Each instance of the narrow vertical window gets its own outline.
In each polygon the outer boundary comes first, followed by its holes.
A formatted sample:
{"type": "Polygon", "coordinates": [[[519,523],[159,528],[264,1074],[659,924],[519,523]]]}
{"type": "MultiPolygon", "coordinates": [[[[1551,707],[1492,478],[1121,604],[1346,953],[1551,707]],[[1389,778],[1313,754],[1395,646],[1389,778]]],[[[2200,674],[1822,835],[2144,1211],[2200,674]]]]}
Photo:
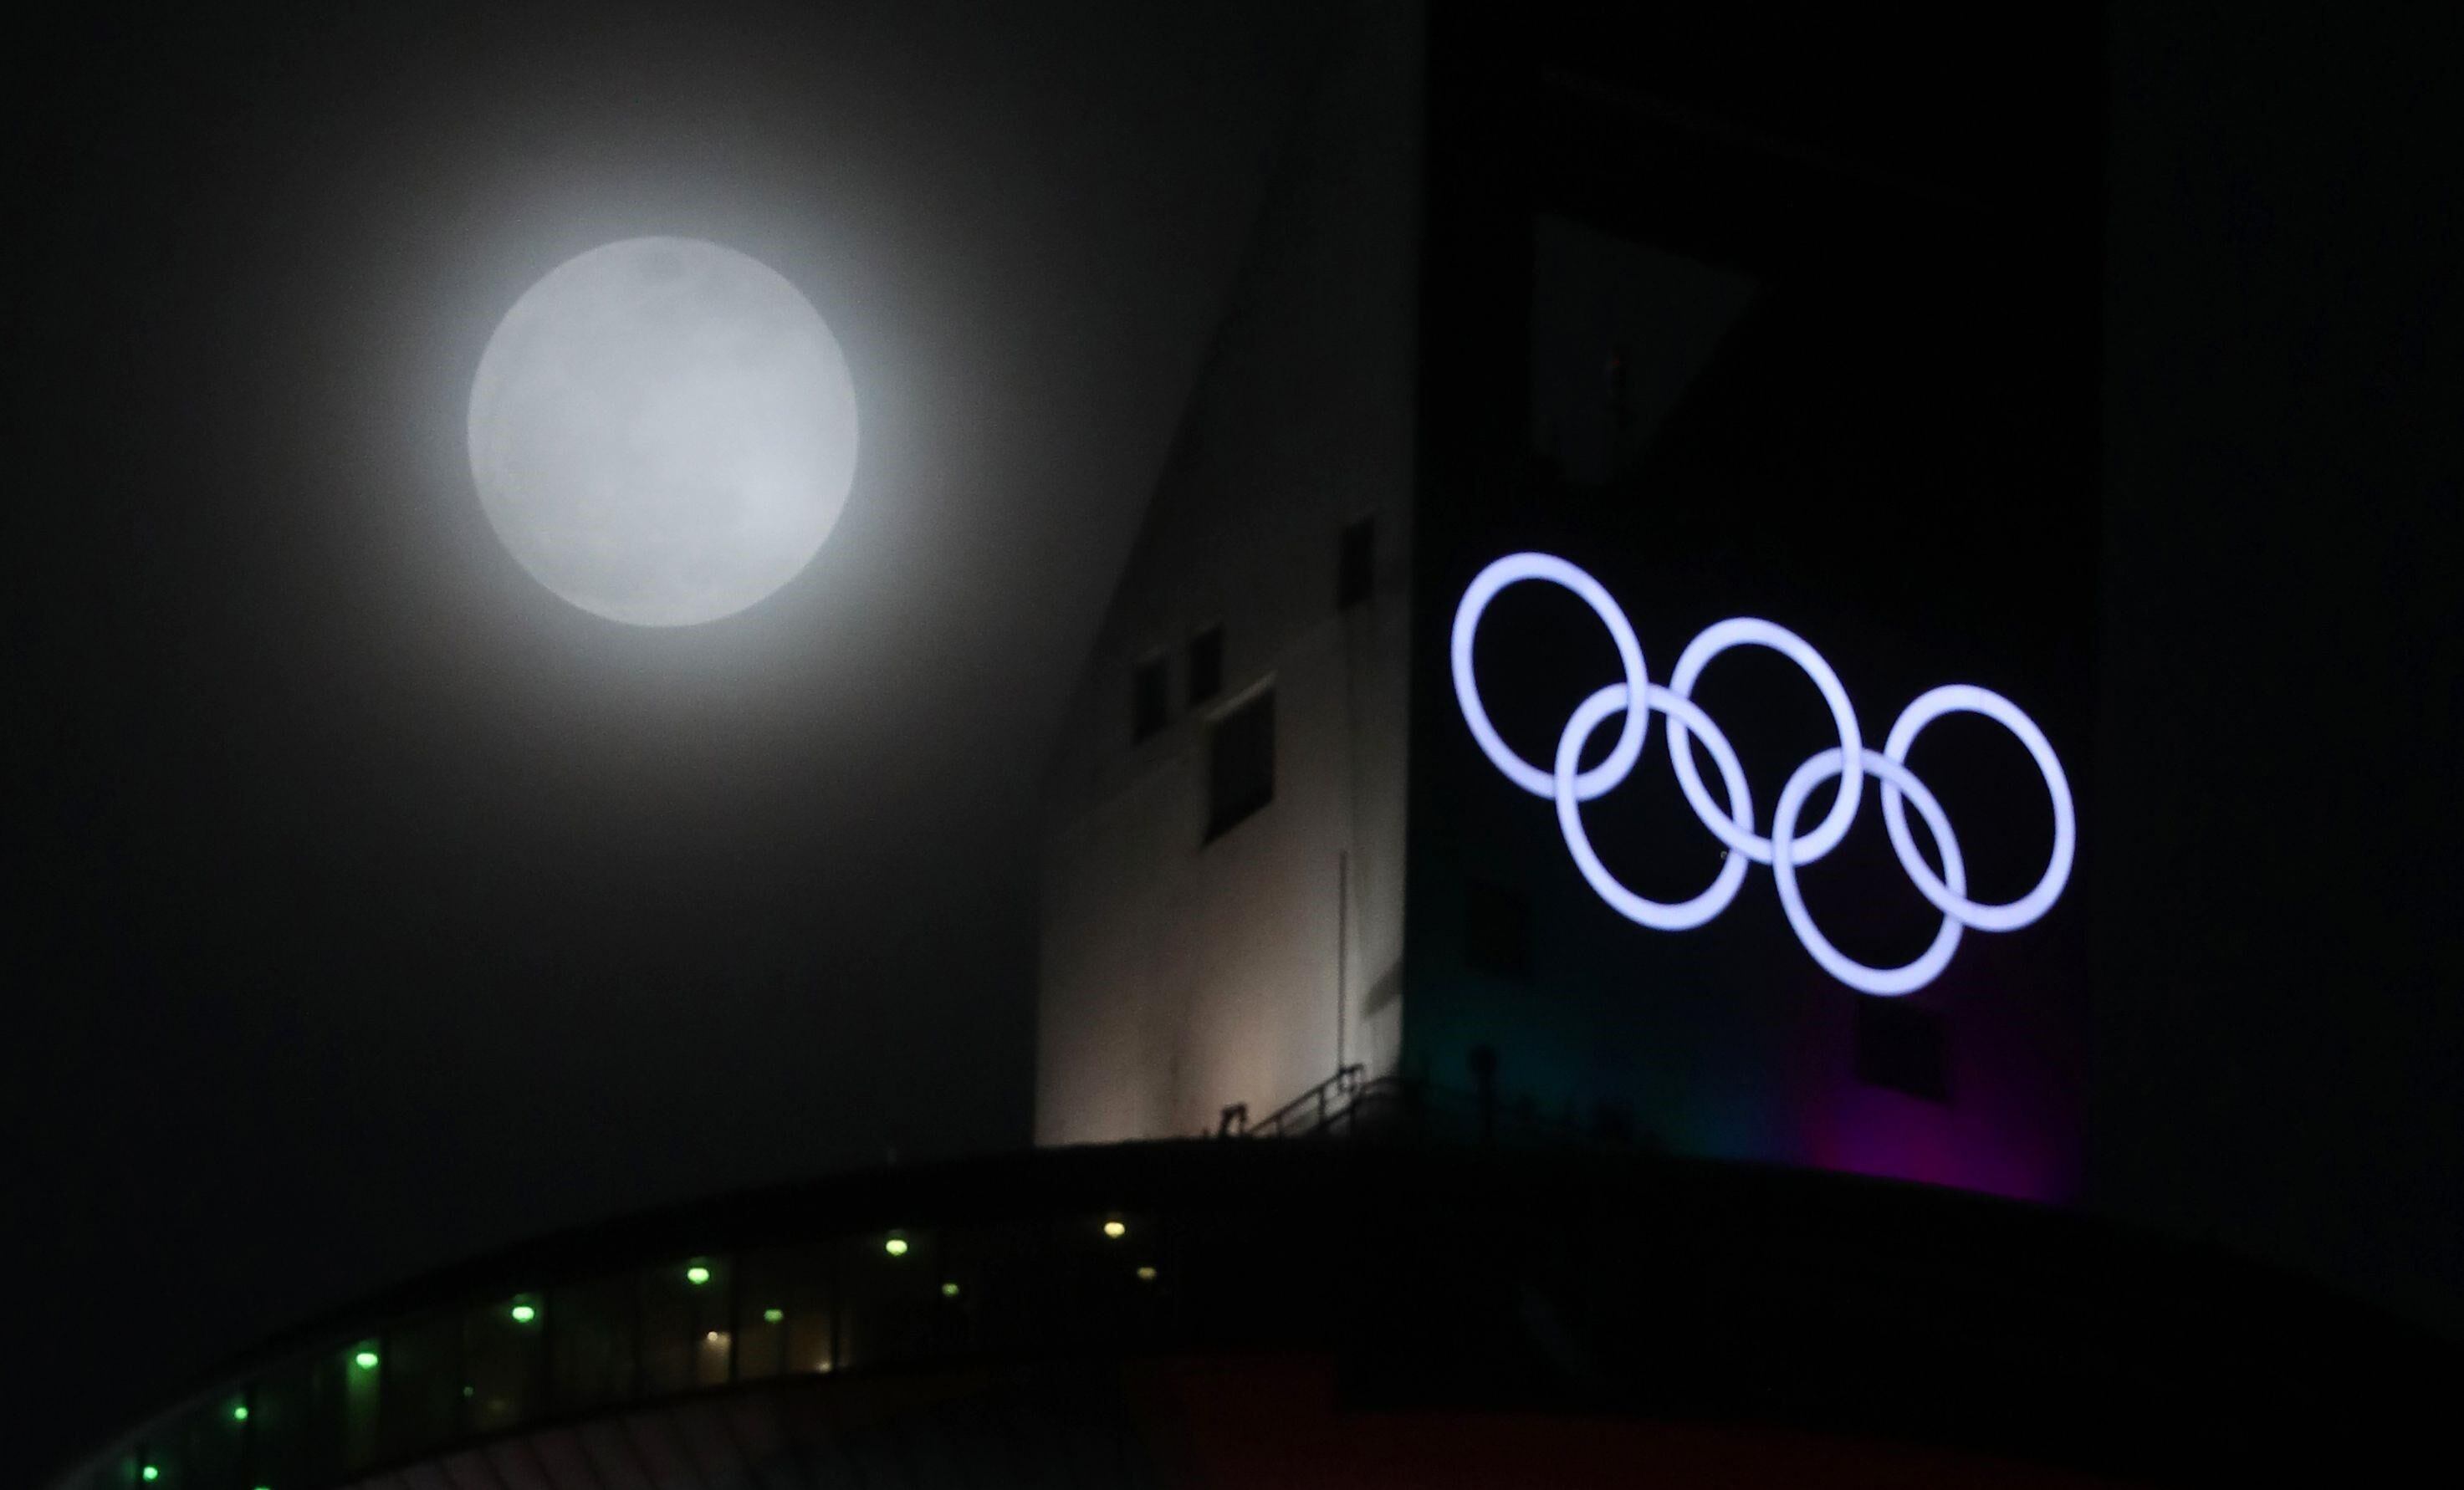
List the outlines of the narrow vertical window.
{"type": "Polygon", "coordinates": [[[1274,700],[1272,690],[1265,690],[1229,711],[1213,724],[1209,735],[1209,804],[1206,839],[1212,842],[1272,801],[1275,776],[1274,700]]]}
{"type": "Polygon", "coordinates": [[[1133,687],[1133,742],[1142,742],[1161,731],[1167,722],[1169,710],[1167,658],[1159,654],[1141,661],[1136,667],[1133,687]]]}
{"type": "Polygon", "coordinates": [[[1219,693],[1221,687],[1223,653],[1223,632],[1221,624],[1210,624],[1191,638],[1188,646],[1188,702],[1194,706],[1211,699],[1219,693]]]}

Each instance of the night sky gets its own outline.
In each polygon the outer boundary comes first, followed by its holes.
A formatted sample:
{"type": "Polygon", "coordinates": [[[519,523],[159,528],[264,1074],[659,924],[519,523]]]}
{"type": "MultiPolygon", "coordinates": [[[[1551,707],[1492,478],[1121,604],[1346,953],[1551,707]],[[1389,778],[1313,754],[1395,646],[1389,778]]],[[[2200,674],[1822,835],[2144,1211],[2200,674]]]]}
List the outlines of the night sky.
{"type": "MultiPolygon", "coordinates": [[[[36,1379],[0,1413],[12,1459],[46,1464],[274,1329],[416,1272],[553,1227],[755,1182],[1024,1143],[1031,1092],[1037,789],[1053,730],[1231,284],[1320,22],[1313,7],[1222,0],[1011,8],[889,0],[832,6],[213,8],[60,17],[11,43],[10,612],[8,1021],[0,1048],[11,1365],[36,1379]],[[847,514],[805,575],[743,615],[680,631],[627,628],[568,606],[521,573],[483,519],[464,461],[464,398],[496,318],[547,269],[608,239],[664,232],[726,242],[796,281],[832,326],[853,369],[865,440],[847,514]]],[[[2453,187],[2464,121],[2439,37],[2176,5],[2117,8],[2110,46],[2097,768],[2098,1193],[2126,1213],[2300,1266],[2427,1318],[2464,1323],[2464,211],[2453,187]]],[[[2020,35],[1960,38],[1971,67],[2020,35]]]]}
{"type": "Polygon", "coordinates": [[[551,1227],[751,1182],[1024,1143],[1032,1075],[1035,798],[1049,738],[1226,296],[1317,21],[1304,7],[1110,4],[1023,13],[900,0],[872,6],[615,7],[175,8],[66,24],[17,52],[10,547],[14,557],[9,835],[20,867],[5,1053],[9,1271],[33,1280],[0,1335],[45,1344],[21,1445],[38,1464],[270,1330],[399,1277],[551,1227]],[[831,325],[854,370],[864,440],[848,510],[810,569],[750,612],[694,629],[633,629],[569,607],[516,567],[473,493],[462,427],[472,371],[499,316],[538,275],[605,240],[662,232],[727,242],[796,281],[831,325]]]}

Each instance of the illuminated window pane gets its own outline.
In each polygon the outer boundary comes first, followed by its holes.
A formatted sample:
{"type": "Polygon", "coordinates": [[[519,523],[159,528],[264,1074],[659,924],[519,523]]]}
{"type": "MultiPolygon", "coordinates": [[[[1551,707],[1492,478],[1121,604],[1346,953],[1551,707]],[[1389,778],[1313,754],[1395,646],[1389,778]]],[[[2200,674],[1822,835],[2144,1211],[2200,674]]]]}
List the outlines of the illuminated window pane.
{"type": "Polygon", "coordinates": [[[385,1349],[380,1457],[392,1461],[425,1451],[456,1437],[460,1425],[460,1320],[457,1312],[432,1314],[398,1327],[387,1336],[385,1349]]]}
{"type": "Polygon", "coordinates": [[[728,1351],[720,1348],[730,1344],[732,1282],[730,1260],[706,1257],[649,1271],[642,1279],[641,1304],[640,1392],[657,1394],[723,1383],[727,1378],[728,1351]]]}
{"type": "Polygon", "coordinates": [[[794,1286],[785,1306],[787,1369],[799,1373],[835,1369],[840,1358],[840,1315],[843,1305],[838,1278],[834,1270],[835,1249],[825,1245],[805,1250],[794,1264],[794,1286]]]}
{"type": "Polygon", "coordinates": [[[546,1302],[543,1318],[554,1322],[546,1332],[550,1352],[550,1389],[553,1405],[559,1413],[585,1410],[626,1401],[633,1394],[638,1282],[628,1273],[555,1288],[546,1302]]]}
{"type": "Polygon", "coordinates": [[[497,1431],[530,1421],[545,1410],[542,1395],[546,1378],[545,1341],[540,1328],[515,1321],[501,1299],[470,1307],[462,1317],[463,1345],[462,1382],[473,1390],[465,1409],[468,1425],[478,1432],[497,1431]]]}
{"type": "Polygon", "coordinates": [[[185,1414],[171,1434],[147,1445],[148,1456],[164,1473],[163,1484],[180,1487],[226,1484],[239,1474],[247,1420],[237,1415],[246,1407],[245,1399],[231,1395],[201,1406],[185,1414]]]}
{"type": "Polygon", "coordinates": [[[378,1340],[364,1340],[348,1352],[348,1366],[341,1373],[341,1400],[340,1406],[342,1462],[347,1472],[356,1473],[372,1465],[377,1460],[380,1444],[381,1414],[385,1384],[384,1354],[378,1340]]]}
{"type": "Polygon", "coordinates": [[[824,1246],[750,1254],[739,1260],[735,1348],[737,1379],[751,1380],[820,1370],[830,1362],[827,1277],[829,1253],[824,1246]]]}
{"type": "Polygon", "coordinates": [[[907,1244],[901,1256],[890,1256],[883,1233],[862,1234],[846,1241],[837,1272],[844,1304],[840,1330],[841,1369],[920,1359],[933,1353],[934,1329],[944,1309],[938,1285],[946,1278],[936,1232],[908,1228],[895,1235],[907,1244]]]}
{"type": "Polygon", "coordinates": [[[250,1416],[244,1435],[244,1481],[297,1486],[338,1470],[339,1453],[328,1454],[318,1431],[319,1414],[313,1410],[316,1400],[329,1389],[338,1399],[341,1362],[321,1361],[311,1363],[294,1363],[253,1380],[249,1394],[250,1416]]]}
{"type": "Polygon", "coordinates": [[[1151,1215],[1123,1212],[1087,1215],[1045,1222],[1041,1235],[1003,1235],[988,1243],[981,1318],[974,1326],[990,1348],[1001,1349],[1023,1338],[1042,1348],[1109,1351],[1143,1340],[1154,1301],[1138,1289],[1133,1269],[1158,1257],[1165,1228],[1151,1215]],[[1011,1258],[1030,1259],[1023,1276],[1011,1258]]]}
{"type": "Polygon", "coordinates": [[[704,1331],[695,1347],[694,1386],[707,1387],[725,1385],[732,1376],[735,1344],[734,1331],[714,1328],[704,1331]]]}

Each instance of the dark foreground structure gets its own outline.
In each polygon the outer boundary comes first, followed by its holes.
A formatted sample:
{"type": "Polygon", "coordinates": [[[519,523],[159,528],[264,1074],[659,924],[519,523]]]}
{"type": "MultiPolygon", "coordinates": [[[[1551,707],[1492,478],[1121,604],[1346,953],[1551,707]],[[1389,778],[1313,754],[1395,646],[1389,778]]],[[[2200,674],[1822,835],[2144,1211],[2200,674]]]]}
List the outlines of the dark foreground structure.
{"type": "MultiPolygon", "coordinates": [[[[2452,867],[2385,785],[2450,782],[2454,689],[2429,513],[2452,511],[2453,405],[2422,306],[2453,284],[2454,236],[2420,208],[2453,194],[2363,122],[2441,90],[2339,83],[2298,33],[2110,13],[2045,6],[1947,67],[1934,28],[1830,7],[1632,8],[1639,41],[1575,7],[1363,12],[1333,37],[1047,773],[1035,1153],[839,1178],[599,1224],[457,1268],[291,1333],[51,1479],[55,1490],[816,1490],[825,1487],[2343,1484],[2455,1479],[2456,1347],[2194,1235],[2206,1229],[2398,1294],[2448,1254],[2450,1042],[2452,867]],[[1663,667],[1725,618],[1783,617],[1854,680],[1871,743],[1911,699],[1970,678],[2022,702],[2077,786],[2080,868],[2043,921],[1971,942],[1937,982],[1889,999],[1821,970],[1765,876],[1721,923],[1661,935],[1598,893],[1545,793],[1516,785],[1472,730],[1450,624],[1488,565],[1536,552],[1596,575],[1663,667]],[[2373,797],[2281,800],[2293,777],[2369,783],[2373,797]],[[1468,1076],[1485,1105],[1431,1095],[1468,1076]]],[[[1477,682],[1513,756],[1549,762],[1583,701],[1625,676],[1603,625],[1562,597],[1484,632],[1477,682]]],[[[2055,831],[2023,751],[1990,735],[1940,770],[1994,905],[2027,892],[2055,831]]],[[[1658,895],[1694,894],[1727,856],[1679,793],[1671,757],[1601,829],[1608,862],[1658,895]]],[[[1823,924],[1872,935],[1875,963],[1913,956],[1940,920],[1868,813],[1864,867],[1833,866],[1823,924]]],[[[1787,781],[1834,738],[1806,681],[1783,673],[1718,709],[1757,783],[1787,781]]]]}
{"type": "Polygon", "coordinates": [[[51,1483],[58,1490],[702,1490],[869,1486],[2061,1484],[2325,1481],[2447,1457],[2434,1438],[2462,1384],[2451,1348],[2299,1281],[2074,1214],[1942,1189],[1816,1172],[1669,1158],[1618,1143],[1512,1126],[1384,1084],[1338,1093],[1275,1125],[1289,1135],[1090,1147],[836,1179],[651,1214],[534,1243],[429,1279],[292,1333],[51,1483]]]}

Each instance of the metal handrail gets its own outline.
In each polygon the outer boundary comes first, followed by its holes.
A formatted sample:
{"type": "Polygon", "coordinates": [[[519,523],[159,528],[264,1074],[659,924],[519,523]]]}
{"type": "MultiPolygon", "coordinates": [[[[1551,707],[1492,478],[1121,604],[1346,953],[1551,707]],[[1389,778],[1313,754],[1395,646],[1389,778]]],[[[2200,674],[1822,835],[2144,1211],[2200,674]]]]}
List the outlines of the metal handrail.
{"type": "Polygon", "coordinates": [[[1225,1106],[1214,1136],[1221,1138],[1314,1136],[1360,1130],[1362,1112],[1391,1106],[1409,1128],[1426,1123],[1441,1109],[1463,1116],[1475,1126],[1483,1141],[1515,1134],[1563,1144],[1657,1148],[1651,1137],[1621,1122],[1614,1129],[1587,1124],[1572,1115],[1536,1111],[1528,1099],[1502,1102],[1497,1094],[1467,1091],[1397,1074],[1369,1079],[1362,1064],[1346,1066],[1261,1119],[1250,1120],[1246,1102],[1225,1106]]]}
{"type": "Polygon", "coordinates": [[[1265,1136],[1291,1136],[1324,1130],[1333,1119],[1348,1115],[1366,1085],[1366,1065],[1352,1063],[1254,1124],[1248,1119],[1246,1103],[1232,1104],[1223,1108],[1217,1136],[1231,1137],[1265,1136]],[[1305,1127],[1295,1127],[1302,1116],[1313,1114],[1313,1120],[1305,1127]]]}

